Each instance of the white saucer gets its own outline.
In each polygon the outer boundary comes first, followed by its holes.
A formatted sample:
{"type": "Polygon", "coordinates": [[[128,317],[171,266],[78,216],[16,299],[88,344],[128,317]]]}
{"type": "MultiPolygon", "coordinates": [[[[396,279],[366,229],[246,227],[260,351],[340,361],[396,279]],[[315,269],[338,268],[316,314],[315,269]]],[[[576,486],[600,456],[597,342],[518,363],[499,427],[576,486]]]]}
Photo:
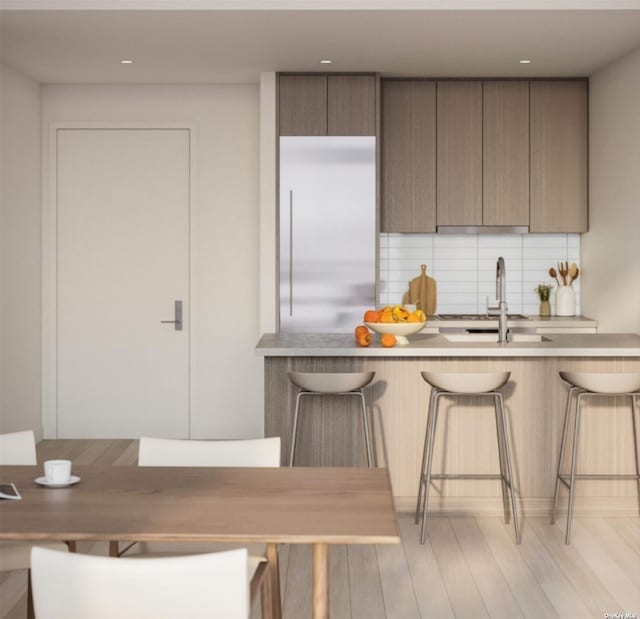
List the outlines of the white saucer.
{"type": "Polygon", "coordinates": [[[37,484],[51,488],[62,488],[70,486],[75,484],[80,481],[80,477],[71,475],[67,482],[59,483],[53,483],[47,482],[46,477],[39,477],[34,480],[37,484]]]}

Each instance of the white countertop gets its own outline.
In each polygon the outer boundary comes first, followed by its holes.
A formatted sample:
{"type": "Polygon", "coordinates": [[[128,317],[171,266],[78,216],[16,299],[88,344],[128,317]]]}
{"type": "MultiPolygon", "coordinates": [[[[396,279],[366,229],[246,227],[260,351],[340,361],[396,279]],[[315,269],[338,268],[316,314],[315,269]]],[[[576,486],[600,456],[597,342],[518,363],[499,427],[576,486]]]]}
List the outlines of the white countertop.
{"type": "Polygon", "coordinates": [[[262,336],[256,348],[257,354],[264,357],[284,356],[289,357],[306,356],[355,357],[636,357],[640,357],[640,334],[603,334],[545,335],[543,342],[523,342],[503,344],[487,343],[450,342],[441,334],[420,334],[409,336],[409,346],[381,347],[377,337],[370,347],[360,347],[355,344],[354,336],[350,334],[281,334],[269,333],[262,336]]]}
{"type": "MultiPolygon", "coordinates": [[[[580,328],[597,328],[597,321],[583,316],[562,317],[556,316],[545,317],[533,315],[524,318],[513,318],[508,320],[508,324],[509,328],[527,329],[550,328],[563,328],[567,329],[580,328]]],[[[427,324],[426,329],[433,328],[441,329],[444,328],[458,328],[462,329],[473,328],[498,328],[498,317],[494,316],[479,320],[443,319],[437,315],[429,317],[427,324]]]]}

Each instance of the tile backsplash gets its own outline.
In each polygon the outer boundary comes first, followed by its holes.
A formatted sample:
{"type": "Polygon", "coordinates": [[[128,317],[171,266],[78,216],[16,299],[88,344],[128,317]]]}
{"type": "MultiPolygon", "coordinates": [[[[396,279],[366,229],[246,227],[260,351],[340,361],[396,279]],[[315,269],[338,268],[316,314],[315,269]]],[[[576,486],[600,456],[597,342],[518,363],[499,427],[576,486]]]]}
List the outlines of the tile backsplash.
{"type": "MultiPolygon", "coordinates": [[[[463,234],[459,235],[382,233],[380,237],[380,301],[382,305],[400,303],[410,280],[420,274],[420,264],[427,264],[427,273],[437,281],[438,313],[485,313],[488,296],[490,305],[495,305],[495,266],[499,256],[504,256],[507,272],[507,300],[510,313],[539,314],[539,301],[534,289],[539,283],[555,283],[548,274],[548,269],[559,261],[575,262],[580,266],[580,234],[463,234]]],[[[580,277],[574,284],[576,295],[576,313],[580,315],[580,277]]],[[[552,314],[554,306],[554,291],[551,300],[552,314]]]]}

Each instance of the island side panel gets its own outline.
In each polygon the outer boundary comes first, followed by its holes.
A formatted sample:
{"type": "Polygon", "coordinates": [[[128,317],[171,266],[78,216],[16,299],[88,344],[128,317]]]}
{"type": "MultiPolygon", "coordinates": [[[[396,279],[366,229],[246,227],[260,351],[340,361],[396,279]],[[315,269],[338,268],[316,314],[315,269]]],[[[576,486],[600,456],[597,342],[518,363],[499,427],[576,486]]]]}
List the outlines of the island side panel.
{"type": "MultiPolygon", "coordinates": [[[[548,513],[553,492],[567,388],[558,377],[559,370],[640,372],[640,358],[440,358],[266,357],[265,362],[265,425],[268,436],[281,436],[283,440],[283,463],[287,463],[296,391],[287,379],[287,371],[376,371],[376,378],[365,391],[374,430],[378,466],[388,466],[397,503],[399,509],[413,509],[417,491],[430,387],[420,377],[421,370],[464,372],[511,371],[511,380],[503,391],[513,440],[515,476],[520,505],[528,513],[541,515],[548,513]]],[[[442,399],[433,469],[454,472],[493,473],[498,471],[495,425],[492,405],[486,398],[442,399]]],[[[308,399],[302,414],[297,464],[319,466],[366,465],[357,399],[347,403],[337,398],[308,399]]],[[[594,473],[634,473],[630,404],[627,398],[595,398],[585,406],[580,436],[579,470],[594,473]]],[[[436,482],[432,487],[431,505],[434,510],[482,514],[499,513],[501,506],[499,482],[489,480],[436,482]]],[[[585,481],[577,486],[576,512],[619,514],[637,511],[637,484],[632,481],[585,481]]],[[[566,492],[562,490],[562,506],[566,501],[566,492]]]]}

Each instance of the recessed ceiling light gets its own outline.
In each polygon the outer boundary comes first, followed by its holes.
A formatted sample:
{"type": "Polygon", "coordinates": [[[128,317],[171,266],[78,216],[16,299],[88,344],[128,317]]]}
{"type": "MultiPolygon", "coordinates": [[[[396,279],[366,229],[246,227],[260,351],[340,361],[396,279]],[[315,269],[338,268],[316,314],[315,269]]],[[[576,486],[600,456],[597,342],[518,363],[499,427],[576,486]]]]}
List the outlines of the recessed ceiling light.
{"type": "Polygon", "coordinates": [[[122,65],[123,64],[127,64],[125,65],[132,64],[133,64],[134,61],[130,59],[124,59],[120,61],[122,65]]]}
{"type": "Polygon", "coordinates": [[[321,62],[319,63],[324,64],[332,64],[332,60],[326,59],[324,59],[319,61],[321,62]]]}
{"type": "Polygon", "coordinates": [[[532,61],[528,59],[523,59],[519,61],[521,65],[522,64],[531,64],[532,61]]]}

